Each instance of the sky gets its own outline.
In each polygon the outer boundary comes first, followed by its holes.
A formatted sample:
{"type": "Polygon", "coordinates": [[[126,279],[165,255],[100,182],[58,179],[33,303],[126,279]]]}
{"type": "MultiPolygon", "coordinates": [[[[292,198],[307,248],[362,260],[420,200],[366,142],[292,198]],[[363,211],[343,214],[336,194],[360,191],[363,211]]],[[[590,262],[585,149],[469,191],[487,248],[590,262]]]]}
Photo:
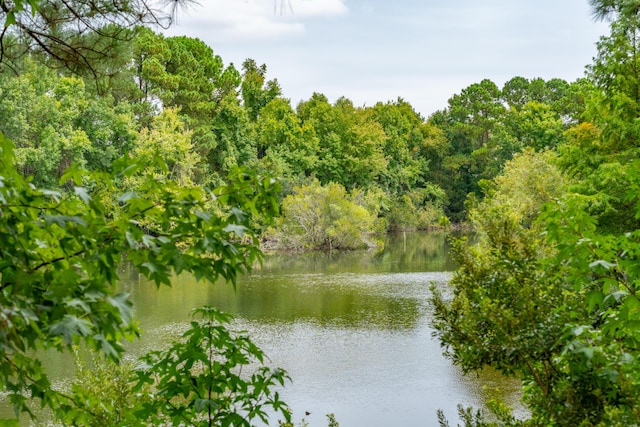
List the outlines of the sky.
{"type": "Polygon", "coordinates": [[[368,106],[401,98],[410,103],[424,118],[447,107],[447,100],[470,85],[488,78],[500,87],[512,77],[575,80],[584,76],[585,68],[596,54],[596,42],[609,32],[607,23],[593,21],[587,0],[229,0],[199,0],[199,4],[178,12],[177,21],[165,34],[197,37],[213,48],[226,65],[232,63],[239,69],[247,57],[267,66],[267,79],[278,79],[284,96],[295,106],[316,92],[324,94],[333,102],[340,97],[347,97],[357,106],[368,106]]]}

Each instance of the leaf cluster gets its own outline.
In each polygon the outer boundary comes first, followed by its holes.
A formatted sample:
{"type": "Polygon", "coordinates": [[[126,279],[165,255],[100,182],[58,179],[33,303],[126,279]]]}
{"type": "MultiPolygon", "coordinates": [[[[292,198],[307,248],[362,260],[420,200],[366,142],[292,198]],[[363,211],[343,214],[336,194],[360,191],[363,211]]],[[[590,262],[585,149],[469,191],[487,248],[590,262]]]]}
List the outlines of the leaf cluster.
{"type": "Polygon", "coordinates": [[[83,342],[116,361],[123,352],[121,338],[136,336],[139,332],[131,314],[131,303],[127,294],[117,292],[118,267],[125,257],[139,272],[158,285],[170,285],[172,275],[190,271],[196,278],[213,282],[220,278],[233,283],[240,272],[247,271],[260,256],[252,215],[259,213],[262,220],[266,220],[278,210],[272,181],[239,172],[228,185],[209,191],[199,187],[180,186],[174,182],[157,180],[147,167],[127,158],[115,163],[111,172],[88,173],[73,167],[62,177],[62,181],[71,183],[73,191],[67,193],[37,188],[14,169],[12,143],[4,138],[0,163],[0,321],[2,325],[0,332],[0,382],[9,394],[17,412],[29,412],[26,397],[39,398],[43,405],[55,406],[61,397],[53,390],[36,351],[42,349],[64,350],[83,342]],[[129,191],[120,189],[116,183],[132,177],[138,177],[139,187],[129,191]],[[116,200],[116,207],[104,203],[106,193],[116,200]]]}
{"type": "Polygon", "coordinates": [[[281,401],[277,392],[272,389],[276,386],[283,386],[288,377],[285,371],[264,366],[264,354],[245,334],[235,335],[228,330],[229,316],[209,306],[194,310],[193,315],[202,319],[192,321],[189,329],[183,334],[182,341],[173,344],[168,350],[151,352],[142,358],[144,365],[136,372],[138,380],[134,390],[150,387],[153,391],[152,399],[135,412],[141,420],[155,424],[169,422],[174,425],[217,426],[249,427],[255,418],[268,423],[267,407],[280,414],[289,422],[290,416],[287,406],[281,401]]]}

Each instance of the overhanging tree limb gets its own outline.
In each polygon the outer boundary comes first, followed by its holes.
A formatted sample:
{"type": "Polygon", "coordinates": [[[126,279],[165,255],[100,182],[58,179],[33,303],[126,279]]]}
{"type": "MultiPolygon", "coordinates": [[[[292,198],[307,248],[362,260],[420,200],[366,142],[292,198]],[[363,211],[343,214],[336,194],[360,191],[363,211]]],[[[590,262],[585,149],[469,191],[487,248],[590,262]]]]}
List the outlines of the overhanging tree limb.
{"type": "Polygon", "coordinates": [[[53,0],[35,1],[16,0],[12,1],[0,0],[0,23],[3,27],[0,37],[0,63],[16,72],[15,62],[28,53],[44,53],[43,60],[50,65],[65,68],[75,73],[86,72],[95,78],[113,73],[102,63],[116,60],[118,56],[117,49],[118,45],[130,41],[137,26],[152,26],[168,28],[175,18],[178,9],[192,4],[194,0],[165,0],[157,2],[149,0],[53,0]],[[11,40],[20,45],[20,49],[10,49],[7,43],[11,40]]]}

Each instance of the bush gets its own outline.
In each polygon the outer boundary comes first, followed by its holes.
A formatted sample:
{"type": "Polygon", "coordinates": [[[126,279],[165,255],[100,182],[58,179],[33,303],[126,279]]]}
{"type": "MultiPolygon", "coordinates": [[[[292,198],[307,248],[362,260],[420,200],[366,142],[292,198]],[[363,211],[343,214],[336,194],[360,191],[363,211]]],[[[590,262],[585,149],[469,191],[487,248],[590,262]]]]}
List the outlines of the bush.
{"type": "Polygon", "coordinates": [[[309,249],[360,249],[378,246],[376,242],[370,237],[378,230],[377,212],[370,211],[364,206],[372,207],[377,205],[369,201],[366,194],[355,189],[349,194],[341,184],[331,183],[323,186],[316,180],[312,184],[294,188],[294,194],[285,197],[282,207],[282,216],[276,231],[272,231],[269,237],[276,240],[279,247],[298,250],[309,249]]]}

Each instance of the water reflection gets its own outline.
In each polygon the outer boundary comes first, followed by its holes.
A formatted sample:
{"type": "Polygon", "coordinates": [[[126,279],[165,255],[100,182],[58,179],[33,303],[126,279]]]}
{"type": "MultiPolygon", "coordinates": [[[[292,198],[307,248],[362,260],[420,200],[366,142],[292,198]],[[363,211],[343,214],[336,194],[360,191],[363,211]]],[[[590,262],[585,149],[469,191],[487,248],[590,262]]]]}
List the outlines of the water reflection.
{"type": "Polygon", "coordinates": [[[255,271],[263,271],[278,274],[282,271],[304,271],[308,273],[314,273],[331,274],[343,272],[358,273],[391,272],[426,272],[451,271],[455,267],[451,260],[446,255],[449,248],[445,232],[437,232],[428,233],[410,233],[391,235],[386,237],[383,251],[361,251],[341,253],[326,253],[318,252],[302,254],[272,254],[267,257],[262,266],[257,266],[255,271]]]}

